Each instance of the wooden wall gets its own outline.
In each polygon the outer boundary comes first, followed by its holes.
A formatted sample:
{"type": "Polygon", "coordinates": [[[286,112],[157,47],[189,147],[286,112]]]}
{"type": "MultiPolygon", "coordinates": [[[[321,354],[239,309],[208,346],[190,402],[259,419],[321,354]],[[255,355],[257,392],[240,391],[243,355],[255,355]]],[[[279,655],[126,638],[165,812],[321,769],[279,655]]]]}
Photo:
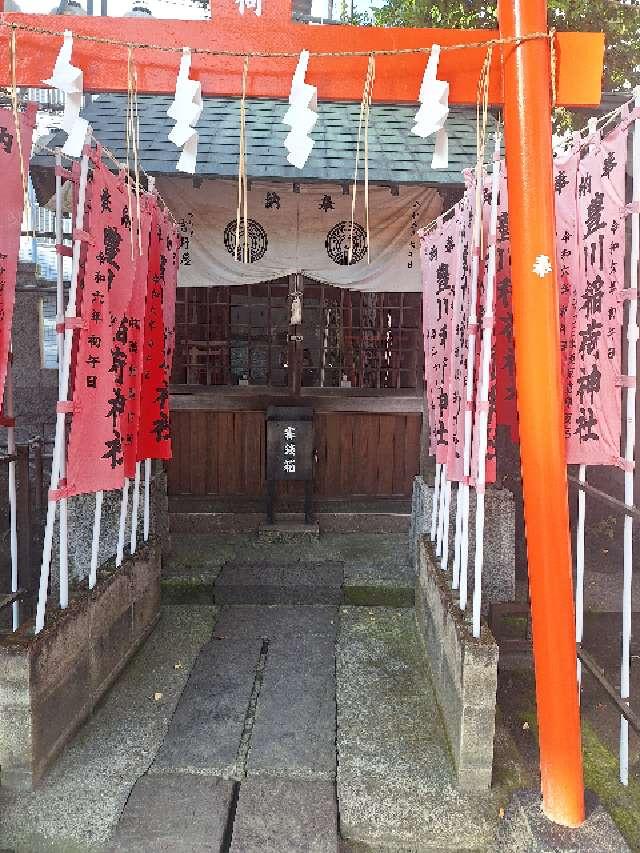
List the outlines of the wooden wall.
{"type": "MultiPolygon", "coordinates": [[[[413,477],[419,472],[421,413],[404,413],[316,412],[314,419],[314,444],[317,455],[313,491],[318,498],[379,497],[410,497],[413,477]]],[[[174,458],[169,465],[169,495],[177,495],[259,498],[265,494],[265,411],[216,411],[180,409],[172,412],[174,458]]]]}

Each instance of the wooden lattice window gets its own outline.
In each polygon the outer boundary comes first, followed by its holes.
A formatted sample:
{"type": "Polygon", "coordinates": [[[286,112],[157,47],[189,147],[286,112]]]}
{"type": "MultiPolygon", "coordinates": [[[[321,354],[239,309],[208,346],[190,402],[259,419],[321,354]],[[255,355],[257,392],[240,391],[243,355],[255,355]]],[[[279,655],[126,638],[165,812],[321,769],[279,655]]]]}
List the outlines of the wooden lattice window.
{"type": "Polygon", "coordinates": [[[421,295],[417,293],[365,293],[313,283],[305,279],[303,321],[304,346],[302,386],[325,387],[340,387],[410,389],[419,387],[422,361],[421,324],[421,295]]]}
{"type": "Polygon", "coordinates": [[[422,383],[421,295],[417,293],[363,293],[321,284],[308,279],[295,285],[292,277],[249,286],[194,288],[178,289],[176,310],[177,343],[173,381],[178,384],[201,385],[253,385],[285,387],[294,382],[295,373],[306,387],[345,387],[379,389],[416,389],[422,383]],[[302,326],[290,327],[290,294],[295,286],[301,287],[303,297],[302,326]],[[303,340],[292,347],[289,335],[303,340]]]}

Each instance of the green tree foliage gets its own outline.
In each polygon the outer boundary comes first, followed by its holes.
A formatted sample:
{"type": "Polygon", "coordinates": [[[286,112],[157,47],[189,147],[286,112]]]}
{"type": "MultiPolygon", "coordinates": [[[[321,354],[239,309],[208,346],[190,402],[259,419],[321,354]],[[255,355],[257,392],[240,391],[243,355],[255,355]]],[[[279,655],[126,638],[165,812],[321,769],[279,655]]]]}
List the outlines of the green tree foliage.
{"type": "MultiPolygon", "coordinates": [[[[640,84],[640,0],[550,0],[549,5],[549,26],[558,30],[589,31],[604,31],[606,40],[605,71],[603,85],[604,91],[614,91],[640,84]]],[[[385,0],[384,5],[373,12],[373,22],[378,26],[395,26],[449,28],[486,28],[493,29],[497,27],[497,4],[483,0],[396,0],[385,0]]]]}

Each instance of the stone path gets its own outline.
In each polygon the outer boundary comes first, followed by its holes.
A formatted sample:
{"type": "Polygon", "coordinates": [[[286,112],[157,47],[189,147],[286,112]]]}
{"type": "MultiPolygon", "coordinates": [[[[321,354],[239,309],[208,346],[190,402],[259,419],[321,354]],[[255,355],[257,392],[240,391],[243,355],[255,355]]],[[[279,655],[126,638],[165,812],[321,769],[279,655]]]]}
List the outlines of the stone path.
{"type": "Polygon", "coordinates": [[[221,561],[212,541],[183,543],[189,554],[187,572],[211,580],[217,608],[188,605],[165,607],[159,628],[37,793],[8,797],[0,787],[0,848],[23,850],[184,851],[226,853],[336,853],[342,851],[490,850],[499,806],[491,796],[470,798],[456,792],[445,737],[421,655],[411,607],[344,606],[350,581],[361,601],[372,588],[370,602],[403,600],[411,571],[392,553],[386,537],[367,537],[369,552],[346,536],[315,544],[297,563],[277,545],[253,549],[239,536],[236,552],[224,541],[221,561]],[[194,555],[199,550],[208,559],[205,570],[194,555]],[[129,705],[138,716],[134,721],[125,717],[129,705]]]}

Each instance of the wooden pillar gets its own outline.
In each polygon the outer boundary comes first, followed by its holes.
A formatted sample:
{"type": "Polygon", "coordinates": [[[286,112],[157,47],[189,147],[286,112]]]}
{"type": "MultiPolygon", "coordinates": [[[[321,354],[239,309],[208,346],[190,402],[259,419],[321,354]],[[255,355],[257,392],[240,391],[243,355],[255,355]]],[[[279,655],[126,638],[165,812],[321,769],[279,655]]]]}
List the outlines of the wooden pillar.
{"type": "MultiPolygon", "coordinates": [[[[544,811],[550,819],[568,826],[578,826],[585,818],[576,657],[565,442],[564,438],[557,281],[556,277],[551,112],[550,40],[541,38],[504,47],[504,115],[512,261],[513,311],[524,511],[526,530],[540,748],[541,779],[544,811]]],[[[546,0],[499,0],[500,35],[506,38],[548,31],[546,0]]]]}

